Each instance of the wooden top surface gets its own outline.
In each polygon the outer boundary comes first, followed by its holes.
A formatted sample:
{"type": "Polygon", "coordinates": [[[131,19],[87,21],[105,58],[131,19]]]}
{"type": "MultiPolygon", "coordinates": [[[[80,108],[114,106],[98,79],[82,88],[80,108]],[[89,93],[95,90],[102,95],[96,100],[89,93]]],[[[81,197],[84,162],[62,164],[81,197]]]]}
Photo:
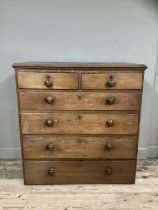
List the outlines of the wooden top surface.
{"type": "Polygon", "coordinates": [[[103,67],[105,71],[105,68],[141,68],[145,70],[147,67],[147,66],[143,64],[127,63],[89,63],[83,62],[79,63],[73,62],[75,63],[65,62],[25,62],[23,63],[15,63],[13,64],[13,68],[23,68],[27,69],[31,68],[36,69],[43,69],[60,68],[100,68],[100,71],[103,67]]]}

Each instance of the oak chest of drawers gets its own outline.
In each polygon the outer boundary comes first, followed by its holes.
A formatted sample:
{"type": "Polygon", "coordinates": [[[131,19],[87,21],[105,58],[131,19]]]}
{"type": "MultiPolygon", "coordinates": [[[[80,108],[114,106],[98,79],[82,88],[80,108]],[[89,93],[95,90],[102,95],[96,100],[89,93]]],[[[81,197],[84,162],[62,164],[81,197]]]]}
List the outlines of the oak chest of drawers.
{"type": "Polygon", "coordinates": [[[91,63],[21,63],[13,65],[16,73],[17,92],[18,98],[20,131],[23,163],[24,179],[24,184],[63,184],[100,183],[135,183],[135,176],[138,142],[139,127],[144,71],[147,66],[139,64],[117,63],[112,64],[108,63],[99,64],[91,63]]]}

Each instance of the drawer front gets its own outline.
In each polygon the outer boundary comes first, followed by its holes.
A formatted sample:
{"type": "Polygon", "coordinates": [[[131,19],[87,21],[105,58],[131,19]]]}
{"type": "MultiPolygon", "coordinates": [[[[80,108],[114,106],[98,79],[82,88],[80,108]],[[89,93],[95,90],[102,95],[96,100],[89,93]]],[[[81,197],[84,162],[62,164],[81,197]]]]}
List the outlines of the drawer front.
{"type": "Polygon", "coordinates": [[[88,183],[88,184],[92,183],[96,184],[107,183],[134,183],[135,173],[135,161],[132,160],[128,161],[24,161],[25,175],[25,184],[84,184],[88,183]]]}
{"type": "Polygon", "coordinates": [[[100,136],[72,135],[66,135],[64,136],[60,135],[46,136],[48,135],[40,136],[35,136],[37,135],[31,136],[27,135],[23,137],[23,149],[24,159],[72,159],[89,159],[87,158],[94,159],[134,159],[136,156],[137,140],[137,136],[100,136]]]}
{"type": "Polygon", "coordinates": [[[114,114],[102,112],[89,113],[83,112],[74,112],[65,112],[43,113],[21,113],[21,128],[23,134],[137,134],[138,128],[138,114],[128,114],[124,113],[120,114],[114,114]]]}
{"type": "Polygon", "coordinates": [[[141,93],[139,92],[124,92],[120,93],[112,92],[111,91],[107,93],[101,92],[52,92],[48,91],[48,92],[44,91],[38,92],[40,91],[19,91],[20,103],[20,109],[23,110],[139,110],[140,106],[141,98],[141,93]]]}
{"type": "Polygon", "coordinates": [[[18,72],[17,74],[18,86],[19,88],[36,89],[78,89],[78,74],[76,73],[49,73],[23,72],[18,72]]]}
{"type": "Polygon", "coordinates": [[[82,89],[140,89],[142,88],[143,74],[141,73],[124,73],[118,72],[112,73],[114,72],[110,72],[108,73],[87,73],[83,73],[82,76],[82,89]]]}

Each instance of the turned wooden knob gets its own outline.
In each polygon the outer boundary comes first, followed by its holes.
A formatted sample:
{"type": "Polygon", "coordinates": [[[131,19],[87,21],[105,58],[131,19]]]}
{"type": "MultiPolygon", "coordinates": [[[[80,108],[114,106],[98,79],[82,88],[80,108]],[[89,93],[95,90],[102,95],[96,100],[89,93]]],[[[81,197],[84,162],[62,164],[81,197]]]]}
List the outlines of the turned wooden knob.
{"type": "Polygon", "coordinates": [[[113,87],[117,84],[116,83],[114,79],[113,76],[109,76],[109,81],[108,79],[107,84],[109,87],[113,87]]]}
{"type": "Polygon", "coordinates": [[[45,86],[48,87],[48,88],[53,86],[53,82],[51,80],[51,76],[49,75],[46,76],[46,81],[44,83],[45,86]]]}
{"type": "Polygon", "coordinates": [[[50,168],[48,171],[48,174],[52,176],[53,174],[54,176],[55,170],[54,172],[54,168],[50,168]]]}
{"type": "Polygon", "coordinates": [[[115,101],[113,97],[108,97],[106,100],[106,104],[110,105],[114,104],[115,101]]]}
{"type": "Polygon", "coordinates": [[[105,171],[105,172],[107,175],[111,175],[112,173],[112,169],[109,167],[107,167],[105,171]]]}
{"type": "Polygon", "coordinates": [[[108,150],[112,150],[112,148],[113,148],[111,144],[106,144],[106,149],[108,150]]]}
{"type": "Polygon", "coordinates": [[[114,121],[111,119],[110,119],[106,121],[106,125],[109,127],[113,127],[114,125],[114,121]]]}
{"type": "Polygon", "coordinates": [[[46,125],[49,127],[53,127],[54,125],[54,121],[50,119],[46,120],[46,125]]]}
{"type": "Polygon", "coordinates": [[[47,146],[47,150],[52,151],[53,151],[54,147],[52,143],[49,143],[47,146]]]}
{"type": "Polygon", "coordinates": [[[55,97],[51,96],[47,96],[45,99],[46,103],[50,104],[54,103],[55,97]]]}

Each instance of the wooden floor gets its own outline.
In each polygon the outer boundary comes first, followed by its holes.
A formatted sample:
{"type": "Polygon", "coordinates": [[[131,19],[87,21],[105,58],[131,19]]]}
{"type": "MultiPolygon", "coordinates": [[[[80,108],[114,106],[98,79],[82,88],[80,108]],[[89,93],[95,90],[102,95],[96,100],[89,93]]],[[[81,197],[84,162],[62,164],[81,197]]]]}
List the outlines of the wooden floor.
{"type": "Polygon", "coordinates": [[[36,210],[141,210],[158,210],[158,160],[149,160],[145,161],[138,161],[136,184],[134,185],[66,185],[44,186],[23,186],[21,163],[20,161],[0,161],[0,210],[31,210],[29,209],[36,210]]]}

